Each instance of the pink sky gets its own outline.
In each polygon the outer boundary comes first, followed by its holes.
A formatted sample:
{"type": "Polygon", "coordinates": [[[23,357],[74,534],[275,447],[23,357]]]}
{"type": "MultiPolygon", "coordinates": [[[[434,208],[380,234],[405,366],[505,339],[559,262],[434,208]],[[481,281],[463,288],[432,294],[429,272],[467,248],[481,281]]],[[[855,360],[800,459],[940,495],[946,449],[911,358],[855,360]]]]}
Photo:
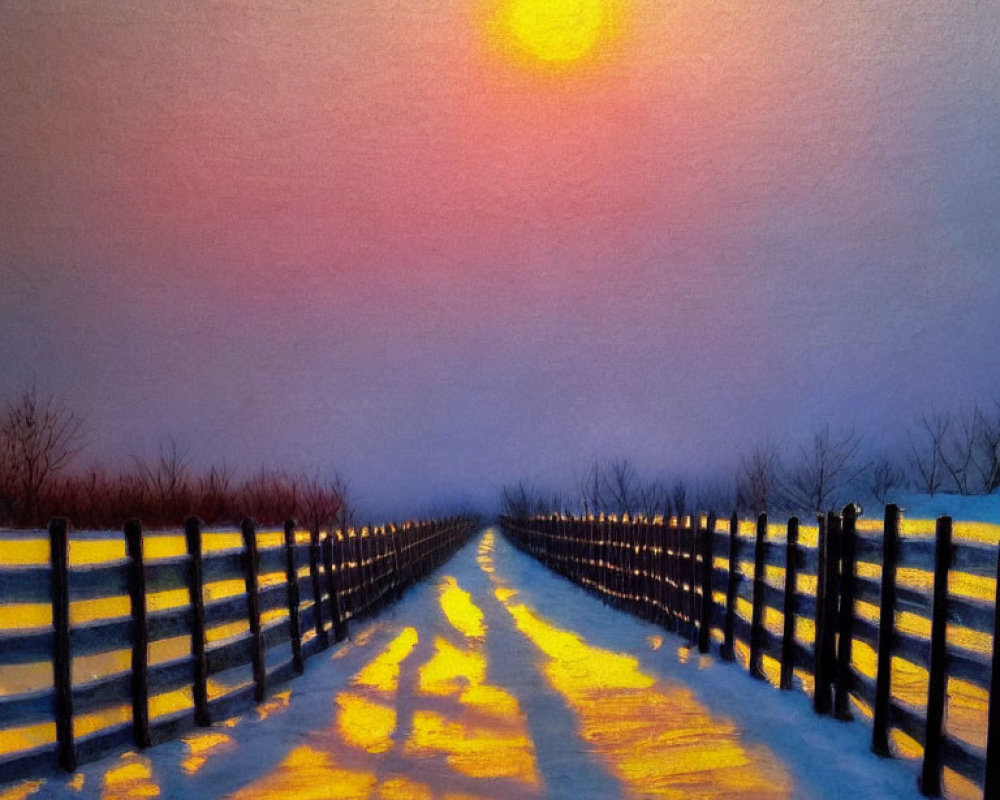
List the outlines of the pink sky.
{"type": "Polygon", "coordinates": [[[89,420],[93,457],[153,452],[166,435],[188,446],[195,460],[342,470],[368,502],[431,503],[460,495],[491,498],[498,483],[524,476],[567,480],[592,457],[630,456],[649,473],[727,469],[742,449],[769,435],[790,442],[826,422],[897,432],[926,409],[1000,399],[1000,96],[999,7],[985,3],[672,3],[620,0],[616,36],[583,62],[552,73],[513,62],[485,33],[489,2],[363,3],[5,3],[0,6],[0,105],[0,389],[6,397],[32,381],[63,398],[89,420]]]}

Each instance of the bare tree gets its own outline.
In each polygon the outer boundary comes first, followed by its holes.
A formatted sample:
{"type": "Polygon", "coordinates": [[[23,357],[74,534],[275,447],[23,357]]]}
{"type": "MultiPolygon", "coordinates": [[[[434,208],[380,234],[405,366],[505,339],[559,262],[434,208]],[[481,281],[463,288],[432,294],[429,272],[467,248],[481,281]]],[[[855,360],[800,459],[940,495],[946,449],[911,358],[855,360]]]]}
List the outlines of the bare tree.
{"type": "Polygon", "coordinates": [[[685,481],[680,478],[674,481],[671,491],[670,498],[671,511],[679,517],[683,517],[687,509],[687,487],[685,481]]]}
{"type": "Polygon", "coordinates": [[[15,518],[18,496],[17,473],[14,467],[14,449],[12,444],[0,429],[0,521],[14,522],[15,518]]]}
{"type": "Polygon", "coordinates": [[[501,505],[503,514],[513,518],[527,518],[546,512],[546,505],[536,490],[531,486],[519,481],[516,487],[503,486],[502,490],[501,505]]]}
{"type": "Polygon", "coordinates": [[[952,415],[947,436],[942,440],[940,448],[940,458],[957,491],[964,496],[972,493],[975,461],[980,438],[980,425],[981,415],[977,407],[970,412],[964,411],[952,415]]]}
{"type": "Polygon", "coordinates": [[[584,516],[600,513],[604,506],[601,472],[598,462],[595,460],[577,483],[578,489],[582,504],[584,516]]]}
{"type": "Polygon", "coordinates": [[[943,444],[951,423],[950,417],[936,414],[932,416],[923,416],[917,424],[915,431],[911,430],[908,434],[911,452],[910,462],[913,470],[914,479],[918,489],[932,496],[943,488],[946,471],[942,455],[943,444]]]}
{"type": "Polygon", "coordinates": [[[640,483],[636,491],[636,498],[639,511],[645,519],[652,521],[657,515],[667,516],[668,500],[668,494],[665,484],[658,479],[648,483],[640,483]]]}
{"type": "Polygon", "coordinates": [[[604,485],[609,499],[619,518],[632,511],[635,505],[638,479],[636,471],[627,459],[616,459],[606,468],[604,476],[604,485]]]}
{"type": "Polygon", "coordinates": [[[354,526],[355,522],[355,504],[352,500],[349,481],[339,473],[335,473],[334,477],[331,484],[332,489],[336,494],[339,501],[339,508],[337,514],[337,524],[339,528],[345,531],[354,526]]]}
{"type": "Polygon", "coordinates": [[[132,456],[139,478],[145,485],[146,491],[155,504],[154,521],[160,524],[179,518],[190,511],[191,501],[191,492],[188,450],[181,447],[175,440],[171,439],[166,443],[159,446],[157,458],[150,463],[136,456],[132,456]]]}
{"type": "Polygon", "coordinates": [[[782,491],[792,506],[818,513],[845,500],[842,494],[862,473],[865,467],[857,462],[861,439],[852,428],[834,437],[828,424],[823,430],[814,435],[811,447],[801,446],[799,460],[783,473],[781,480],[782,491]]]}
{"type": "Polygon", "coordinates": [[[298,515],[301,523],[311,530],[320,530],[324,529],[331,531],[338,526],[341,519],[340,511],[343,506],[342,497],[334,481],[323,481],[319,479],[303,480],[298,507],[298,515]]]}
{"type": "Polygon", "coordinates": [[[781,467],[780,456],[777,448],[772,442],[755,447],[751,454],[741,456],[736,482],[737,506],[742,511],[758,514],[770,511],[776,502],[779,491],[779,476],[781,467]]]}
{"type": "Polygon", "coordinates": [[[36,388],[32,387],[7,404],[0,422],[0,449],[3,453],[1,466],[6,476],[8,503],[15,518],[23,524],[38,524],[41,499],[52,479],[72,461],[82,447],[82,421],[75,413],[59,403],[52,397],[40,398],[36,388]]]}
{"type": "MultiPolygon", "coordinates": [[[[979,436],[977,444],[978,448],[976,463],[980,478],[980,488],[983,493],[992,493],[1000,488],[1000,413],[995,416],[991,417],[984,412],[979,411],[979,436]]],[[[996,410],[1000,412],[1000,403],[996,410]]]]}
{"type": "Polygon", "coordinates": [[[900,468],[888,458],[883,458],[871,463],[867,473],[867,487],[870,494],[881,504],[887,504],[893,492],[906,486],[906,476],[904,470],[900,468]]]}
{"type": "Polygon", "coordinates": [[[216,524],[222,522],[235,522],[236,512],[232,504],[234,474],[232,468],[224,461],[221,466],[212,466],[207,473],[202,474],[198,479],[195,487],[197,514],[209,524],[216,524]]]}
{"type": "Polygon", "coordinates": [[[243,481],[239,491],[240,499],[239,515],[252,517],[265,524],[279,524],[288,518],[295,518],[300,510],[302,486],[304,479],[300,476],[262,467],[258,472],[243,481]]]}

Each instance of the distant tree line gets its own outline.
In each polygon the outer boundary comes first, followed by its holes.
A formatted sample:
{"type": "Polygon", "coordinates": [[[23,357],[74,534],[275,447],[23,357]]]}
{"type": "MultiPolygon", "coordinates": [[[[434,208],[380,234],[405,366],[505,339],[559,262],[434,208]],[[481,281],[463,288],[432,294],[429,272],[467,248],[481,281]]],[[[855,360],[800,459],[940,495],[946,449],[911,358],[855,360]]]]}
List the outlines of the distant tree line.
{"type": "Polygon", "coordinates": [[[56,515],[68,517],[77,528],[101,529],[118,527],[129,517],[139,517],[149,527],[179,526],[187,516],[196,515],[209,525],[232,524],[249,515],[265,525],[275,525],[290,517],[309,527],[350,523],[347,485],[339,476],[329,480],[264,467],[242,479],[226,464],[198,471],[191,466],[187,452],[173,441],[160,447],[156,459],[132,458],[128,467],[115,470],[99,465],[74,470],[75,461],[84,448],[83,421],[77,414],[51,397],[41,397],[33,387],[7,403],[0,415],[0,526],[37,527],[56,515]]]}
{"type": "Polygon", "coordinates": [[[990,411],[975,407],[969,410],[923,416],[908,429],[901,452],[874,455],[865,450],[863,436],[852,428],[835,431],[828,424],[794,448],[783,448],[769,440],[742,454],[732,477],[700,482],[684,476],[648,479],[641,476],[628,458],[590,464],[569,492],[543,491],[524,481],[501,489],[502,511],[513,516],[558,512],[579,514],[604,513],[655,518],[708,510],[815,514],[858,500],[884,504],[908,490],[926,493],[991,494],[1000,489],[1000,403],[990,411]]]}

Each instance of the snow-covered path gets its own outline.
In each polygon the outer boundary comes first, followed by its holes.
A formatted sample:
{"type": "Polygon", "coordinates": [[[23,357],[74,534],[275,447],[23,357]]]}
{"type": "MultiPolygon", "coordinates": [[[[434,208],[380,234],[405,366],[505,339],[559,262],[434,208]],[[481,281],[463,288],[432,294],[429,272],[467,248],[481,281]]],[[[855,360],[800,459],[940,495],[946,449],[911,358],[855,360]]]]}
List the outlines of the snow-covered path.
{"type": "Polygon", "coordinates": [[[485,530],[428,580],[380,617],[352,631],[352,640],[311,660],[305,673],[252,713],[138,754],[130,753],[84,766],[75,777],[22,786],[18,797],[130,799],[135,798],[361,798],[382,799],[617,798],[917,798],[914,768],[900,762],[878,760],[867,751],[867,727],[813,716],[807,698],[753,681],[738,667],[680,649],[680,639],[605,606],[511,547],[494,528],[485,530]]]}

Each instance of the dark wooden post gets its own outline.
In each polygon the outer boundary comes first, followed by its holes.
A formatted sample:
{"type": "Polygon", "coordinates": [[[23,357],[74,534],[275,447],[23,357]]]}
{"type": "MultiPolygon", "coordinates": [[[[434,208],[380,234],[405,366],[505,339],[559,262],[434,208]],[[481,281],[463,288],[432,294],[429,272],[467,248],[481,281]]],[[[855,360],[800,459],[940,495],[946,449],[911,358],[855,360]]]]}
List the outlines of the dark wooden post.
{"type": "Polygon", "coordinates": [[[853,643],[853,628],[855,609],[856,557],[856,524],[858,507],[850,503],[842,511],[840,589],[839,612],[839,633],[837,641],[837,654],[835,715],[837,719],[848,721],[853,718],[850,708],[851,660],[853,643]]]}
{"type": "Polygon", "coordinates": [[[675,524],[672,528],[673,571],[674,589],[674,610],[676,622],[676,629],[679,635],[684,635],[684,623],[685,595],[683,587],[683,578],[684,572],[682,554],[683,545],[682,522],[682,517],[678,516],[674,519],[675,524]]]}
{"type": "Polygon", "coordinates": [[[403,597],[403,577],[401,571],[399,552],[401,537],[401,532],[397,526],[393,524],[390,542],[391,547],[392,569],[394,594],[394,598],[397,602],[403,597]]]}
{"type": "Polygon", "coordinates": [[[762,680],[766,678],[762,665],[763,653],[765,593],[765,568],[767,521],[767,513],[760,513],[757,520],[755,543],[752,611],[750,641],[749,672],[752,677],[762,680]]]}
{"type": "Polygon", "coordinates": [[[327,536],[322,543],[322,555],[326,581],[327,597],[335,642],[342,642],[347,637],[347,627],[342,613],[338,589],[340,584],[339,576],[335,577],[333,569],[332,542],[333,532],[328,532],[327,536]]]}
{"type": "Polygon", "coordinates": [[[287,519],[284,524],[284,540],[287,594],[287,601],[289,616],[289,632],[292,655],[293,670],[298,674],[302,674],[304,670],[301,646],[301,638],[299,614],[300,599],[298,570],[295,547],[295,520],[287,519]]]}
{"type": "Polygon", "coordinates": [[[740,576],[739,569],[739,547],[738,532],[739,522],[737,513],[734,511],[730,517],[729,536],[728,572],[727,594],[724,624],[724,641],[720,653],[723,660],[730,661],[735,660],[735,646],[734,629],[737,594],[740,576]]]}
{"type": "Polygon", "coordinates": [[[59,766],[66,771],[74,771],[77,765],[77,755],[73,732],[73,716],[71,662],[69,631],[68,546],[68,520],[62,517],[55,517],[50,521],[49,528],[51,569],[50,586],[52,604],[54,705],[59,766]]]}
{"type": "Polygon", "coordinates": [[[656,559],[656,574],[658,583],[659,613],[658,621],[667,631],[674,630],[674,620],[672,614],[671,589],[669,582],[668,527],[669,519],[665,517],[660,525],[655,526],[656,541],[659,552],[656,559]]]}
{"type": "Polygon", "coordinates": [[[714,537],[716,525],[716,516],[713,512],[708,515],[707,526],[703,531],[701,583],[702,595],[702,602],[698,645],[700,653],[708,653],[710,649],[712,617],[715,605],[713,595],[714,557],[714,537]]]}
{"type": "Polygon", "coordinates": [[[827,558],[827,519],[825,514],[817,514],[818,534],[815,608],[814,617],[814,694],[813,701],[814,711],[818,714],[828,713],[830,702],[827,692],[824,688],[825,674],[823,659],[823,642],[825,623],[827,580],[826,564],[827,558]]]}
{"type": "Polygon", "coordinates": [[[871,750],[880,756],[887,757],[891,755],[888,738],[892,671],[891,667],[894,645],[896,593],[896,583],[899,543],[900,513],[897,505],[891,504],[885,507],[883,534],[883,549],[875,699],[873,709],[873,726],[871,750]]]}
{"type": "Polygon", "coordinates": [[[662,568],[664,584],[665,626],[666,630],[673,632],[677,630],[676,603],[677,596],[674,572],[673,518],[665,516],[663,524],[662,537],[662,568]]]}
{"type": "Polygon", "coordinates": [[[310,575],[313,598],[313,612],[316,635],[322,649],[329,648],[329,638],[325,627],[323,614],[322,593],[319,572],[319,567],[321,559],[319,539],[319,528],[315,525],[310,531],[310,547],[309,551],[310,563],[310,575]]]}
{"type": "Polygon", "coordinates": [[[835,512],[831,511],[826,514],[824,527],[820,531],[825,532],[822,549],[823,579],[821,590],[823,597],[821,621],[817,621],[819,644],[816,655],[817,661],[814,709],[818,714],[828,714],[832,711],[833,701],[832,683],[836,669],[836,638],[838,621],[840,542],[841,519],[835,512]]]}
{"type": "Polygon", "coordinates": [[[255,686],[253,695],[255,702],[259,703],[263,701],[266,689],[266,676],[264,642],[262,634],[259,609],[258,586],[258,573],[259,565],[256,536],[256,523],[248,517],[241,523],[241,530],[244,542],[244,567],[248,620],[251,638],[251,657],[253,678],[255,686]]]}
{"type": "MultiPolygon", "coordinates": [[[[341,572],[341,588],[343,592],[343,606],[345,618],[351,619],[356,615],[356,609],[354,587],[356,571],[355,564],[354,544],[356,539],[353,529],[344,526],[343,533],[343,542],[340,543],[343,554],[343,568],[341,572]]],[[[410,569],[414,567],[417,549],[416,530],[411,527],[411,538],[412,546],[409,559],[410,569]]]]}
{"type": "Polygon", "coordinates": [[[612,585],[612,574],[610,566],[610,562],[612,549],[611,542],[611,526],[610,519],[602,513],[602,525],[601,523],[602,537],[601,552],[602,556],[601,577],[602,595],[602,599],[605,605],[609,604],[610,592],[612,585]]]}
{"type": "Polygon", "coordinates": [[[185,520],[185,537],[188,556],[188,564],[186,580],[189,594],[191,613],[191,642],[193,671],[192,688],[196,725],[207,728],[211,723],[207,693],[206,624],[203,589],[202,540],[200,520],[192,515],[185,520]]]}
{"type": "Polygon", "coordinates": [[[138,748],[143,749],[151,745],[149,722],[148,693],[148,634],[146,604],[146,584],[144,568],[142,525],[138,519],[130,519],[125,523],[124,530],[129,561],[128,580],[132,628],[131,678],[133,741],[138,748]]]}
{"type": "Polygon", "coordinates": [[[698,590],[701,580],[701,575],[697,560],[700,542],[701,515],[692,511],[690,518],[690,543],[689,547],[690,557],[690,562],[688,566],[689,596],[689,613],[688,636],[689,645],[693,647],[697,642],[697,625],[700,615],[698,590]]]}
{"type": "Polygon", "coordinates": [[[994,624],[990,692],[987,729],[986,770],[983,800],[1000,800],[1000,552],[998,552],[996,590],[994,606],[994,624]]]}
{"type": "Polygon", "coordinates": [[[795,516],[788,520],[786,531],[786,563],[785,574],[781,669],[780,688],[784,690],[792,690],[795,664],[795,646],[796,618],[798,606],[797,595],[797,582],[799,555],[798,541],[799,531],[799,521],[795,516]]]}
{"type": "Polygon", "coordinates": [[[933,610],[930,645],[929,672],[924,753],[920,781],[920,792],[926,796],[935,797],[941,796],[942,767],[947,674],[946,655],[946,634],[948,607],[948,573],[952,560],[952,519],[946,515],[937,519],[933,597],[933,610]]]}

